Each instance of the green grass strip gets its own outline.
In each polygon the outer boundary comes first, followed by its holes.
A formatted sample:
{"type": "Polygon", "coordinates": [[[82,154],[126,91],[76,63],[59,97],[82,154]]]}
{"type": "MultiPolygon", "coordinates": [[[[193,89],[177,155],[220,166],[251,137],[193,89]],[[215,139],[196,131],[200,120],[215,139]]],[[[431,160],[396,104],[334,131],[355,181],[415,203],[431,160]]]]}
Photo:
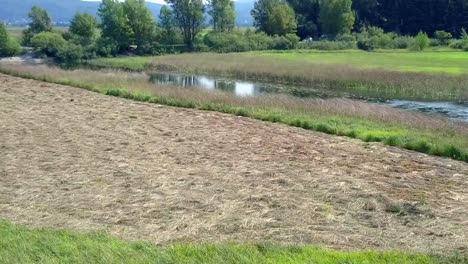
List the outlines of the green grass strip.
{"type": "Polygon", "coordinates": [[[12,224],[4,221],[0,221],[0,261],[4,264],[23,263],[21,264],[36,263],[48,264],[53,263],[123,263],[127,264],[136,263],[178,263],[195,264],[199,263],[212,264],[227,264],[257,263],[268,264],[305,263],[309,264],[316,263],[324,264],[333,263],[367,263],[372,264],[387,263],[408,263],[421,264],[444,263],[465,263],[468,259],[462,256],[440,257],[404,253],[400,252],[378,252],[374,251],[352,252],[345,252],[309,246],[282,246],[271,244],[242,244],[234,243],[212,244],[179,244],[163,247],[159,247],[148,242],[134,242],[119,240],[101,233],[93,233],[85,234],[66,231],[47,229],[34,229],[12,224]]]}

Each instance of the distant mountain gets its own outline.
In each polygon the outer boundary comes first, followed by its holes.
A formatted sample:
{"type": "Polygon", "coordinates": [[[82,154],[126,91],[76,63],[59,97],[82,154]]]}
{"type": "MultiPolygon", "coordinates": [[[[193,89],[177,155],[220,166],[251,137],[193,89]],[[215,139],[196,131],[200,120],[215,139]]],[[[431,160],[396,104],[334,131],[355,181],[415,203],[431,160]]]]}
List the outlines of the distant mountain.
{"type": "MultiPolygon", "coordinates": [[[[48,10],[49,13],[53,21],[59,24],[67,24],[77,12],[88,12],[96,15],[100,2],[96,2],[76,0],[1,0],[2,4],[2,7],[9,7],[0,9],[0,21],[4,21],[17,25],[26,23],[28,19],[28,14],[31,8],[36,5],[48,10]]],[[[249,11],[253,8],[253,0],[240,0],[236,2],[237,22],[239,26],[248,26],[252,25],[252,18],[249,11]]],[[[156,17],[158,16],[162,5],[154,3],[147,2],[147,5],[156,17]]]]}

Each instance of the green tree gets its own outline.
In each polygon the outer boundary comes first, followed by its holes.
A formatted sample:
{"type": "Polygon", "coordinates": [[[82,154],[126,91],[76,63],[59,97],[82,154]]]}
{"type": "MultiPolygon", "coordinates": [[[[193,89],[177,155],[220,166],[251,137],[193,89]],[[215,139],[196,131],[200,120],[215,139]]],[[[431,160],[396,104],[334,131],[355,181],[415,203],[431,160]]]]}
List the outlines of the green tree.
{"type": "Polygon", "coordinates": [[[286,1],[282,0],[259,0],[255,3],[254,8],[251,12],[254,19],[254,26],[258,29],[270,35],[277,35],[284,36],[291,33],[295,33],[297,28],[297,23],[294,11],[291,7],[286,1]]]}
{"type": "Polygon", "coordinates": [[[166,0],[172,7],[176,23],[180,28],[183,34],[184,41],[192,50],[195,37],[205,28],[205,7],[202,0],[166,0]]]}
{"type": "Polygon", "coordinates": [[[91,45],[95,41],[97,34],[97,28],[99,24],[98,20],[92,15],[88,13],[80,13],[78,12],[71,21],[70,25],[69,30],[74,36],[73,36],[78,44],[85,46],[91,45]]]}
{"type": "Polygon", "coordinates": [[[10,37],[7,31],[6,25],[2,22],[0,22],[0,57],[4,57],[16,55],[20,53],[21,52],[21,48],[18,42],[14,39],[10,37]]]}
{"type": "Polygon", "coordinates": [[[430,40],[428,36],[425,32],[420,31],[414,40],[414,44],[412,48],[414,50],[422,51],[427,47],[429,46],[430,42],[430,40]]]}
{"type": "Polygon", "coordinates": [[[124,11],[123,4],[116,0],[103,0],[98,9],[98,14],[101,19],[101,24],[100,24],[102,39],[100,42],[101,44],[116,50],[112,50],[111,53],[121,52],[126,50],[131,44],[134,33],[132,29],[128,18],[124,11]]]}
{"type": "Polygon", "coordinates": [[[319,19],[321,26],[323,34],[328,35],[334,37],[340,34],[349,34],[354,24],[355,18],[354,14],[352,10],[352,0],[320,0],[320,10],[319,19]]]}
{"type": "Polygon", "coordinates": [[[236,19],[236,15],[234,6],[234,2],[230,0],[210,0],[209,3],[210,9],[208,13],[212,16],[212,22],[214,30],[219,32],[232,31],[235,27],[236,19]]]}
{"type": "Polygon", "coordinates": [[[53,28],[51,18],[46,10],[42,8],[34,5],[28,15],[31,20],[28,26],[28,28],[23,31],[23,45],[30,45],[32,37],[36,34],[43,32],[51,32],[53,28]]]}
{"type": "Polygon", "coordinates": [[[43,55],[54,57],[58,54],[59,50],[65,47],[67,43],[63,38],[61,34],[50,32],[42,32],[35,35],[31,40],[31,45],[34,49],[34,51],[43,55]]]}
{"type": "Polygon", "coordinates": [[[319,0],[287,0],[287,1],[295,11],[298,25],[297,29],[297,33],[300,38],[305,39],[311,37],[317,37],[319,34],[318,18],[319,14],[319,0]]]}
{"type": "Polygon", "coordinates": [[[160,11],[159,20],[159,24],[162,31],[161,34],[161,41],[166,44],[175,44],[177,37],[176,35],[178,34],[176,27],[176,22],[172,10],[166,6],[163,6],[160,11]]]}
{"type": "Polygon", "coordinates": [[[156,26],[156,22],[152,13],[145,3],[145,0],[126,0],[123,5],[124,12],[128,19],[128,24],[132,31],[133,32],[131,40],[133,43],[137,45],[137,50],[143,53],[150,48],[154,39],[156,26]]]}
{"type": "Polygon", "coordinates": [[[452,34],[449,32],[439,30],[434,33],[434,37],[438,40],[439,44],[442,45],[446,46],[452,38],[452,34]]]}

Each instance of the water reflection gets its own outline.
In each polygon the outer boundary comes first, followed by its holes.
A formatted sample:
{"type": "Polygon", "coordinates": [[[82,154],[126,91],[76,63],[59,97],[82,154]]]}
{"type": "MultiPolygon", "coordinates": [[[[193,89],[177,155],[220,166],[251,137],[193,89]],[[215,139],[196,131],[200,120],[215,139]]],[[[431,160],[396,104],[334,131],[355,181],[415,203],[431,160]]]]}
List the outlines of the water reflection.
{"type": "Polygon", "coordinates": [[[454,119],[460,120],[468,122],[468,103],[463,103],[441,102],[421,102],[398,100],[391,100],[387,102],[390,106],[403,109],[421,111],[419,112],[435,113],[454,119]]]}
{"type": "Polygon", "coordinates": [[[227,80],[225,79],[216,79],[203,76],[173,74],[157,73],[151,75],[151,82],[162,85],[169,85],[180,86],[188,88],[192,87],[210,90],[220,90],[240,96],[255,96],[266,93],[278,93],[279,88],[272,85],[248,82],[227,80]]]}
{"type": "MultiPolygon", "coordinates": [[[[257,83],[242,81],[237,81],[219,78],[213,78],[205,76],[188,75],[169,73],[156,73],[151,76],[150,81],[156,84],[176,86],[188,88],[196,88],[210,90],[219,90],[234,94],[241,97],[256,96],[263,94],[276,94],[281,93],[291,95],[296,97],[309,98],[354,97],[351,95],[346,95],[333,93],[324,89],[311,89],[310,87],[292,86],[282,86],[271,84],[257,83]]],[[[386,102],[390,106],[403,109],[434,113],[450,118],[463,121],[468,122],[468,104],[445,102],[421,102],[397,100],[391,100],[386,102]]]]}

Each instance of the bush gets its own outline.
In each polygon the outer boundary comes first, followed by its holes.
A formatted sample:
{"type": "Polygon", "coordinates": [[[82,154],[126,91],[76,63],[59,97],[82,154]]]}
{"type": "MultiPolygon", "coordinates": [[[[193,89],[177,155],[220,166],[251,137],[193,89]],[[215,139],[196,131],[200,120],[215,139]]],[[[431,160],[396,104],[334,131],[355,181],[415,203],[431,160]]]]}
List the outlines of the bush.
{"type": "Polygon", "coordinates": [[[57,54],[56,57],[57,61],[67,64],[75,64],[79,62],[84,56],[84,51],[82,47],[78,45],[71,43],[67,43],[67,44],[63,46],[59,49],[57,54]]]}
{"type": "Polygon", "coordinates": [[[385,48],[391,45],[392,40],[391,36],[386,35],[382,29],[378,27],[371,26],[369,27],[363,27],[360,33],[356,35],[358,40],[357,47],[362,50],[368,51],[372,51],[378,48],[385,48]]]}
{"type": "Polygon", "coordinates": [[[354,35],[348,34],[340,34],[342,35],[338,35],[335,39],[336,41],[343,42],[354,42],[356,41],[356,37],[354,35]]]}
{"type": "Polygon", "coordinates": [[[452,39],[452,34],[448,32],[440,30],[438,32],[437,30],[434,34],[435,39],[437,40],[439,45],[446,46],[449,44],[450,39],[452,39]]]}
{"type": "Polygon", "coordinates": [[[413,44],[411,47],[412,50],[422,51],[427,47],[429,46],[430,42],[430,40],[427,34],[421,31],[420,31],[416,37],[415,36],[413,44]]]}
{"type": "Polygon", "coordinates": [[[464,41],[461,39],[454,39],[450,41],[448,46],[451,48],[456,49],[463,49],[463,48],[465,41],[464,41]]]}
{"type": "Polygon", "coordinates": [[[214,32],[214,31],[205,35],[204,40],[203,38],[203,43],[211,49],[218,52],[238,52],[247,51],[251,49],[249,43],[243,34],[236,32],[214,32]]]}
{"type": "Polygon", "coordinates": [[[96,41],[95,50],[96,54],[103,57],[107,57],[112,56],[117,54],[119,50],[119,45],[112,40],[110,39],[101,37],[96,41]]]}
{"type": "Polygon", "coordinates": [[[369,38],[367,37],[361,36],[363,37],[359,37],[357,44],[357,47],[362,50],[368,51],[372,51],[378,48],[379,38],[380,37],[374,36],[369,38]]]}
{"type": "Polygon", "coordinates": [[[272,46],[273,40],[272,38],[265,33],[261,32],[256,32],[249,29],[244,34],[249,44],[250,49],[253,50],[264,50],[268,49],[272,46]]]}
{"type": "Polygon", "coordinates": [[[232,32],[209,32],[203,37],[203,41],[196,41],[198,49],[208,49],[213,51],[225,53],[230,52],[239,52],[255,50],[277,49],[280,50],[291,49],[296,48],[299,42],[299,37],[294,34],[289,34],[285,36],[276,36],[272,37],[260,32],[254,32],[250,30],[243,32],[238,31],[232,32]]]}
{"type": "Polygon", "coordinates": [[[394,41],[394,47],[397,49],[407,49],[410,47],[414,40],[414,38],[407,36],[398,36],[396,37],[395,37],[393,41],[394,41]]]}
{"type": "Polygon", "coordinates": [[[357,48],[356,43],[355,41],[348,42],[342,41],[335,41],[321,40],[323,41],[302,42],[298,44],[298,48],[301,49],[308,49],[325,50],[329,51],[334,50],[340,50],[355,49],[357,48]]]}
{"type": "Polygon", "coordinates": [[[31,44],[35,51],[41,55],[43,55],[55,57],[60,49],[63,49],[66,44],[66,42],[61,35],[61,34],[49,32],[41,32],[34,36],[31,40],[31,44]]]}
{"type": "Polygon", "coordinates": [[[0,22],[0,57],[12,56],[20,54],[22,51],[22,49],[18,42],[14,39],[10,37],[7,31],[6,26],[4,23],[0,22]]]}
{"type": "Polygon", "coordinates": [[[275,36],[273,39],[272,45],[271,48],[277,50],[286,50],[296,48],[299,41],[299,39],[296,35],[290,34],[289,34],[285,36],[275,36]]]}

